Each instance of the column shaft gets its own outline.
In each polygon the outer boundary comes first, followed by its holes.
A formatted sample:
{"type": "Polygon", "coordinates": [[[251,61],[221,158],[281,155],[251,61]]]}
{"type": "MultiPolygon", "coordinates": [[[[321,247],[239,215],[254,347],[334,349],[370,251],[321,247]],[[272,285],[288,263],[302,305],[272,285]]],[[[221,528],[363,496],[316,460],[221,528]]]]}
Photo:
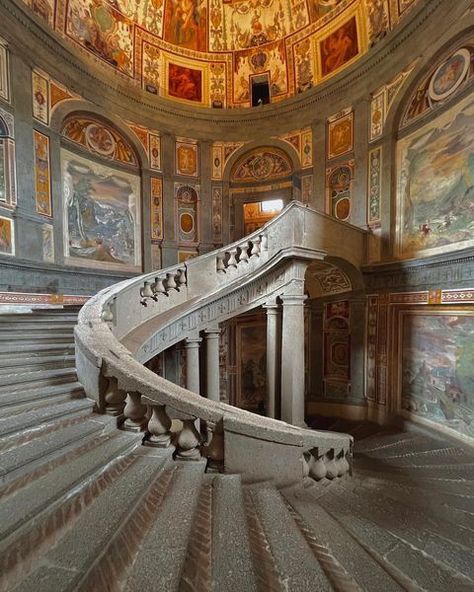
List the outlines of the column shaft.
{"type": "Polygon", "coordinates": [[[286,295],[281,297],[283,304],[282,327],[282,352],[281,375],[281,412],[282,420],[294,425],[305,426],[305,392],[304,335],[304,295],[286,295]]]}
{"type": "Polygon", "coordinates": [[[276,401],[277,379],[278,357],[279,352],[278,341],[278,324],[279,310],[277,304],[264,305],[267,316],[266,354],[266,399],[265,406],[267,417],[276,418],[276,401]]]}
{"type": "Polygon", "coordinates": [[[187,389],[197,394],[200,394],[200,384],[199,361],[199,347],[201,340],[200,338],[188,338],[186,341],[186,385],[187,389]]]}
{"type": "Polygon", "coordinates": [[[220,378],[219,355],[219,329],[205,330],[206,352],[206,380],[207,398],[211,400],[218,401],[220,400],[220,378]]]}

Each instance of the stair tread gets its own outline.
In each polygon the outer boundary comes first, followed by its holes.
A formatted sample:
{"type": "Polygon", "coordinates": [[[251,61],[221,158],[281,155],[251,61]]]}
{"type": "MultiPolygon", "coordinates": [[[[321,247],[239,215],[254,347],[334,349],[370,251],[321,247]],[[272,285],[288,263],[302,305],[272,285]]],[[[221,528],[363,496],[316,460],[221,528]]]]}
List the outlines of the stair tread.
{"type": "Polygon", "coordinates": [[[65,353],[47,356],[35,356],[19,358],[2,358],[1,361],[0,376],[7,374],[12,374],[17,367],[21,367],[27,371],[33,371],[36,369],[49,369],[65,367],[75,367],[75,357],[72,351],[66,354],[65,353]]]}
{"type": "Polygon", "coordinates": [[[79,424],[68,426],[49,435],[48,439],[43,439],[27,442],[13,449],[7,451],[0,454],[0,474],[4,483],[5,477],[8,473],[16,473],[20,470],[24,471],[30,469],[32,464],[46,463],[54,456],[59,456],[63,454],[66,448],[72,444],[82,443],[85,438],[92,435],[96,435],[105,429],[102,423],[97,422],[93,419],[89,419],[79,424]]]}
{"type": "Polygon", "coordinates": [[[253,592],[258,590],[258,586],[254,572],[249,537],[246,520],[241,480],[240,475],[216,475],[213,490],[213,509],[212,548],[213,592],[219,592],[224,590],[230,592],[253,592]]]}
{"type": "Polygon", "coordinates": [[[289,512],[279,492],[274,487],[256,487],[250,489],[250,494],[256,506],[258,515],[268,540],[273,557],[279,573],[280,579],[288,591],[295,592],[331,591],[333,588],[321,566],[316,560],[304,537],[289,512]]]}
{"type": "Polygon", "coordinates": [[[0,501],[0,510],[4,519],[0,522],[0,535],[6,537],[30,521],[36,519],[39,513],[45,510],[47,512],[54,511],[53,503],[60,499],[86,479],[89,475],[103,466],[109,461],[116,458],[125,450],[137,442],[129,433],[119,432],[111,437],[104,436],[104,441],[101,446],[101,452],[99,456],[96,449],[91,450],[71,461],[65,466],[57,467],[47,474],[40,477],[32,482],[29,486],[25,487],[14,494],[0,501]]]}
{"type": "Polygon", "coordinates": [[[26,402],[44,399],[51,396],[52,397],[59,394],[71,394],[79,391],[84,393],[82,385],[77,381],[65,382],[53,385],[47,385],[35,389],[31,388],[25,389],[20,389],[15,391],[11,390],[6,393],[0,393],[0,407],[5,406],[9,406],[26,402]]]}
{"type": "Polygon", "coordinates": [[[144,539],[140,551],[127,576],[127,580],[123,588],[123,592],[139,592],[145,590],[178,590],[179,579],[186,556],[189,534],[193,525],[193,517],[198,499],[198,493],[204,473],[205,463],[201,462],[194,463],[181,463],[175,475],[171,493],[164,501],[161,510],[144,539]]]}
{"type": "Polygon", "coordinates": [[[76,373],[76,369],[73,365],[72,367],[32,370],[0,375],[0,385],[3,387],[8,384],[12,384],[24,382],[29,382],[35,380],[39,380],[43,378],[59,377],[71,375],[76,373]]]}
{"type": "MultiPolygon", "coordinates": [[[[103,491],[99,494],[50,550],[41,558],[40,564],[13,590],[17,591],[34,589],[38,592],[50,592],[52,581],[58,586],[56,590],[76,589],[101,555],[102,551],[121,528],[137,502],[147,489],[153,479],[162,472],[168,457],[154,458],[136,455],[134,462],[103,491]],[[39,570],[40,578],[36,577],[39,570]]],[[[120,562],[120,557],[116,557],[114,561],[120,562]]]]}
{"type": "Polygon", "coordinates": [[[399,592],[405,590],[365,549],[358,545],[348,532],[325,511],[308,491],[302,491],[288,495],[288,501],[300,516],[318,542],[327,548],[329,553],[335,558],[356,581],[365,592],[399,592]]]}
{"type": "Polygon", "coordinates": [[[87,410],[92,410],[93,403],[87,399],[81,399],[72,401],[39,409],[40,410],[33,410],[11,418],[0,418],[0,437],[46,422],[52,419],[56,419],[64,415],[87,410]]]}

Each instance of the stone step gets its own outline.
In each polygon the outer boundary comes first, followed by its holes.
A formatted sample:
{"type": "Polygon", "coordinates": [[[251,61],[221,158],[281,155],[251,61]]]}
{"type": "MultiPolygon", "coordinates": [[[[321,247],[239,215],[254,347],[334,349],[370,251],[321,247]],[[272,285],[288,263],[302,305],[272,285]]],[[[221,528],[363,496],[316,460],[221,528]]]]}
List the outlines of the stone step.
{"type": "Polygon", "coordinates": [[[46,385],[52,383],[56,383],[60,381],[68,382],[77,381],[76,371],[75,367],[70,367],[66,368],[57,368],[42,370],[37,370],[22,372],[18,371],[14,373],[0,375],[0,395],[5,392],[17,391],[27,388],[30,383],[36,386],[46,385]]]}
{"type": "MultiPolygon", "coordinates": [[[[340,570],[334,569],[338,566],[352,578],[362,591],[369,592],[401,592],[406,589],[387,572],[377,559],[358,544],[355,539],[316,502],[310,491],[304,489],[286,494],[287,501],[298,515],[302,524],[301,528],[308,538],[313,541],[316,552],[320,554],[323,565],[327,565],[328,577],[336,585],[340,570]]],[[[346,589],[337,587],[336,589],[346,589]]]]}
{"type": "Polygon", "coordinates": [[[34,356],[19,358],[0,358],[1,367],[0,368],[0,377],[5,374],[10,374],[20,369],[27,371],[27,372],[39,370],[49,370],[57,368],[75,367],[75,357],[73,353],[69,352],[69,354],[50,355],[40,356],[34,356]]]}
{"type": "Polygon", "coordinates": [[[5,359],[10,359],[14,353],[16,359],[22,359],[25,357],[38,357],[54,355],[74,354],[75,347],[74,343],[56,343],[48,344],[33,343],[29,344],[15,344],[14,352],[11,347],[13,346],[0,344],[0,364],[5,359]]]}
{"type": "Polygon", "coordinates": [[[388,455],[392,451],[388,449],[398,450],[397,449],[409,451],[413,445],[427,443],[427,439],[415,433],[405,432],[397,432],[390,434],[386,434],[384,430],[366,438],[360,442],[356,441],[354,449],[357,454],[365,453],[375,451],[386,451],[388,455]]]}
{"type": "Polygon", "coordinates": [[[41,344],[72,343],[74,340],[73,332],[69,331],[67,332],[63,331],[55,333],[49,330],[49,328],[45,328],[43,331],[32,334],[27,332],[3,331],[0,330],[0,343],[5,344],[10,344],[14,343],[20,345],[28,344],[29,345],[36,343],[41,344]]]}
{"type": "Polygon", "coordinates": [[[80,423],[65,427],[38,441],[30,441],[0,454],[0,497],[2,497],[6,484],[46,464],[52,464],[55,460],[68,453],[93,437],[102,433],[105,427],[104,422],[98,421],[92,417],[80,423]]]}
{"type": "Polygon", "coordinates": [[[345,490],[341,492],[340,496],[359,517],[368,519],[397,538],[401,539],[409,545],[427,555],[439,566],[449,571],[458,573],[472,580],[474,585],[474,554],[472,550],[474,542],[474,532],[469,531],[442,519],[439,513],[431,513],[383,496],[378,492],[364,490],[351,483],[346,485],[345,490]],[[397,520],[389,520],[387,514],[387,508],[390,508],[390,514],[397,520]],[[347,487],[352,487],[350,492],[347,487]]]}
{"type": "MultiPolygon", "coordinates": [[[[122,592],[140,592],[145,590],[182,591],[189,590],[181,578],[186,568],[185,562],[191,560],[189,545],[199,544],[193,537],[192,530],[199,517],[197,511],[202,488],[205,464],[202,460],[197,462],[178,462],[170,494],[164,500],[160,512],[153,522],[142,543],[140,551],[127,574],[126,581],[122,588],[122,592]]],[[[85,588],[80,592],[89,592],[85,588]]],[[[200,541],[199,549],[203,546],[200,541]]]]}
{"type": "Polygon", "coordinates": [[[33,334],[47,330],[53,332],[73,332],[77,321],[69,321],[42,319],[38,321],[32,320],[28,322],[24,321],[8,321],[0,319],[0,333],[5,332],[29,333],[33,334]]]}
{"type": "Polygon", "coordinates": [[[436,490],[436,495],[432,495],[432,486],[414,481],[396,481],[383,478],[383,472],[378,476],[359,475],[356,471],[351,478],[359,486],[366,489],[402,503],[409,506],[415,506],[424,512],[428,511],[429,513],[454,524],[474,531],[474,514],[470,514],[473,508],[473,497],[468,497],[456,494],[446,494],[436,490]],[[460,520],[460,511],[465,513],[462,520],[460,520]]]}
{"type": "MultiPolygon", "coordinates": [[[[169,481],[169,471],[164,468],[168,461],[168,456],[158,459],[128,452],[127,456],[122,456],[93,476],[74,492],[75,499],[64,499],[54,510],[56,520],[49,541],[41,541],[39,548],[31,550],[31,558],[19,564],[23,569],[16,572],[16,579],[23,578],[13,590],[31,590],[32,585],[37,591],[50,592],[54,590],[106,590],[107,586],[102,578],[109,570],[123,569],[126,555],[139,543],[148,521],[154,519],[150,514],[150,506],[160,480],[169,481]]],[[[11,575],[10,582],[15,579],[11,575]]]]}
{"type": "Polygon", "coordinates": [[[389,527],[397,523],[397,515],[389,513],[391,508],[387,506],[385,524],[381,526],[366,516],[371,510],[370,501],[366,500],[364,507],[351,503],[345,496],[334,495],[331,490],[318,501],[334,520],[344,527],[353,538],[409,591],[437,592],[445,592],[451,590],[458,592],[472,592],[472,582],[458,573],[454,572],[444,564],[440,564],[427,554],[391,532],[389,527]]]}
{"type": "Polygon", "coordinates": [[[258,592],[258,584],[253,566],[252,554],[247,524],[240,475],[216,475],[213,482],[212,497],[212,546],[211,550],[212,562],[212,592],[226,591],[231,592],[258,592]]]}
{"type": "Polygon", "coordinates": [[[84,398],[85,394],[81,384],[77,381],[65,382],[54,385],[39,386],[38,388],[32,388],[30,387],[17,390],[10,390],[6,393],[0,394],[0,414],[5,407],[6,413],[14,413],[13,407],[21,406],[21,410],[25,410],[24,404],[36,405],[38,403],[47,401],[51,399],[56,401],[56,397],[63,396],[68,396],[75,399],[80,398],[84,398]]]}
{"type": "Polygon", "coordinates": [[[91,413],[93,406],[93,402],[86,398],[50,406],[36,410],[35,409],[10,418],[0,418],[0,438],[26,430],[29,428],[36,427],[53,420],[57,420],[68,416],[73,416],[78,414],[91,413]]]}
{"type": "Polygon", "coordinates": [[[279,492],[273,487],[256,486],[246,488],[246,506],[255,570],[258,576],[269,577],[267,588],[271,589],[278,581],[279,587],[274,588],[297,592],[330,591],[334,589],[329,579],[292,516],[279,492]],[[269,549],[273,563],[273,574],[258,574],[262,566],[261,556],[266,554],[269,549]],[[256,524],[252,504],[256,512],[256,524]],[[256,525],[260,533],[255,532],[256,525]]]}
{"type": "MultiPolygon", "coordinates": [[[[429,478],[450,479],[457,479],[461,473],[464,480],[474,481],[474,462],[461,462],[449,464],[438,464],[434,463],[411,467],[421,479],[429,478]]],[[[407,468],[402,466],[397,466],[380,459],[376,461],[367,457],[358,456],[355,460],[359,468],[377,468],[387,473],[391,473],[405,475],[407,468]]]]}
{"type": "MultiPolygon", "coordinates": [[[[411,452],[395,453],[392,451],[388,456],[386,453],[382,456],[372,453],[367,453],[364,457],[380,459],[385,463],[397,467],[417,467],[437,465],[450,465],[454,463],[468,463],[474,460],[473,454],[459,447],[451,446],[453,447],[441,446],[438,444],[437,448],[421,450],[416,449],[411,452]]],[[[356,457],[361,459],[361,456],[356,457]]]]}

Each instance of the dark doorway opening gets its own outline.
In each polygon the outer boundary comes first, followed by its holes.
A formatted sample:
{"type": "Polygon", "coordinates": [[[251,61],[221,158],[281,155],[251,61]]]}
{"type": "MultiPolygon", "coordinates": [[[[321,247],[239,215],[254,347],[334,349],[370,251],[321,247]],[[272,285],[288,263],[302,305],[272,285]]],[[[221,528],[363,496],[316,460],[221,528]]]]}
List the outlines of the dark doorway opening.
{"type": "Polygon", "coordinates": [[[270,87],[268,74],[263,74],[251,78],[251,95],[252,107],[258,106],[270,103],[270,87]]]}

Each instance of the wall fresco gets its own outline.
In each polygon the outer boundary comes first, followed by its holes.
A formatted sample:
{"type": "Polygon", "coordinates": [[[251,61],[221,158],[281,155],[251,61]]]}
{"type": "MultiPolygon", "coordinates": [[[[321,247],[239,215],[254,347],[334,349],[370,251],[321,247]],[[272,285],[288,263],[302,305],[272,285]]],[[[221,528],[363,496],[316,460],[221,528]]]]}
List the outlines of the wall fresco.
{"type": "Polygon", "coordinates": [[[39,214],[52,217],[51,175],[50,168],[50,152],[49,137],[35,130],[33,131],[34,143],[35,173],[35,194],[36,212],[39,214]]]}
{"type": "Polygon", "coordinates": [[[380,223],[381,215],[381,193],[382,171],[382,146],[369,151],[368,172],[368,193],[367,216],[367,221],[369,225],[375,225],[380,223]]]}
{"type": "Polygon", "coordinates": [[[356,17],[354,16],[321,41],[319,43],[321,73],[323,78],[335,73],[344,67],[347,63],[352,61],[359,53],[359,45],[357,24],[356,17]]]}
{"type": "Polygon", "coordinates": [[[89,117],[73,116],[66,120],[63,126],[62,135],[69,140],[84,147],[88,150],[104,158],[135,166],[139,165],[134,151],[126,139],[120,135],[117,131],[103,122],[89,117]]]}
{"type": "Polygon", "coordinates": [[[151,230],[151,239],[154,240],[161,241],[163,238],[163,188],[162,179],[154,177],[151,180],[151,206],[150,210],[151,230]]]}
{"type": "Polygon", "coordinates": [[[178,243],[188,245],[197,245],[199,241],[199,185],[175,183],[175,197],[178,233],[178,243]]]}
{"type": "Polygon", "coordinates": [[[0,216],[0,254],[11,255],[15,255],[14,232],[14,224],[12,219],[0,216]]]}
{"type": "Polygon", "coordinates": [[[354,112],[349,108],[333,116],[328,119],[328,138],[327,157],[330,159],[341,156],[353,150],[354,134],[354,112]]]}
{"type": "Polygon", "coordinates": [[[325,396],[329,398],[339,398],[347,396],[350,392],[351,368],[350,362],[351,350],[350,321],[350,302],[345,300],[336,302],[326,303],[324,311],[324,338],[323,353],[324,359],[323,370],[324,386],[325,396]]]}
{"type": "Polygon", "coordinates": [[[474,437],[474,377],[472,370],[474,359],[474,310],[456,313],[447,311],[417,312],[402,312],[401,331],[401,409],[447,427],[462,434],[474,437]]]}
{"type": "Polygon", "coordinates": [[[77,265],[118,268],[136,270],[141,267],[140,200],[140,178],[79,156],[63,149],[61,155],[64,207],[65,215],[65,255],[69,262],[77,265]]]}
{"type": "Polygon", "coordinates": [[[287,155],[282,151],[276,148],[259,148],[244,156],[240,159],[234,167],[232,174],[232,181],[241,182],[259,181],[272,178],[276,178],[288,176],[292,173],[293,167],[287,155]]]}
{"type": "Polygon", "coordinates": [[[188,140],[181,138],[177,138],[176,145],[175,159],[176,169],[176,174],[187,176],[198,176],[198,148],[197,141],[192,140],[188,140]]]}
{"type": "Polygon", "coordinates": [[[17,201],[16,184],[16,165],[15,152],[14,129],[14,120],[12,114],[0,108],[0,203],[10,206],[16,206],[17,201]]]}
{"type": "Polygon", "coordinates": [[[327,169],[326,174],[327,200],[327,211],[333,216],[340,220],[347,221],[350,219],[352,204],[352,188],[354,173],[355,161],[349,161],[349,162],[333,167],[327,169]]]}
{"type": "Polygon", "coordinates": [[[212,238],[213,242],[218,244],[222,243],[223,238],[222,233],[222,187],[212,187],[212,238]]]}
{"type": "Polygon", "coordinates": [[[241,322],[237,324],[237,373],[236,406],[249,410],[263,413],[264,407],[266,388],[266,323],[253,320],[248,322],[241,322]]]}
{"type": "Polygon", "coordinates": [[[50,263],[54,263],[54,230],[52,224],[44,224],[41,226],[42,240],[42,245],[43,261],[50,263]]]}
{"type": "Polygon", "coordinates": [[[8,50],[7,45],[0,37],[0,98],[8,103],[10,99],[9,76],[9,67],[8,50]]]}
{"type": "Polygon", "coordinates": [[[474,99],[469,97],[399,142],[397,148],[398,178],[398,205],[400,217],[400,226],[398,230],[399,253],[404,256],[413,256],[419,253],[430,254],[469,246],[474,243],[474,226],[472,221],[474,216],[474,99]]]}
{"type": "Polygon", "coordinates": [[[173,63],[169,63],[168,68],[168,95],[177,99],[201,103],[203,98],[203,75],[202,70],[196,69],[173,63]]]}

